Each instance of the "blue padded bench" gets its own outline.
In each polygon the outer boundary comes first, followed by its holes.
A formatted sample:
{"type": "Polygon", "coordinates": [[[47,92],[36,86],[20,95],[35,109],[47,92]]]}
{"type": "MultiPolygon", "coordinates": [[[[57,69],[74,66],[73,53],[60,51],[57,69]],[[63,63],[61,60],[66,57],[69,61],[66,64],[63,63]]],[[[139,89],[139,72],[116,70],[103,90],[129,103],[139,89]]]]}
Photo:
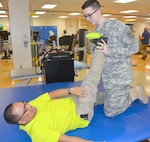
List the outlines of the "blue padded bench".
{"type": "MultiPolygon", "coordinates": [[[[83,129],[79,129],[65,133],[68,135],[78,136],[82,138],[90,139],[94,141],[101,142],[105,141],[108,142],[138,142],[141,140],[147,139],[150,135],[150,102],[147,106],[139,102],[141,101],[135,101],[130,107],[127,111],[113,118],[109,118],[104,115],[103,110],[103,105],[99,105],[95,106],[95,113],[94,117],[92,121],[88,127],[83,129]]],[[[3,118],[3,112],[6,106],[10,103],[23,100],[27,102],[45,92],[60,88],[64,88],[68,87],[79,86],[81,82],[80,81],[78,82],[70,82],[56,83],[48,84],[33,86],[20,87],[12,88],[8,88],[0,89],[0,136],[1,142],[31,142],[30,138],[28,136],[24,131],[20,131],[17,125],[11,125],[6,123],[3,118]]],[[[98,89],[102,90],[102,85],[100,85],[98,89]]]]}

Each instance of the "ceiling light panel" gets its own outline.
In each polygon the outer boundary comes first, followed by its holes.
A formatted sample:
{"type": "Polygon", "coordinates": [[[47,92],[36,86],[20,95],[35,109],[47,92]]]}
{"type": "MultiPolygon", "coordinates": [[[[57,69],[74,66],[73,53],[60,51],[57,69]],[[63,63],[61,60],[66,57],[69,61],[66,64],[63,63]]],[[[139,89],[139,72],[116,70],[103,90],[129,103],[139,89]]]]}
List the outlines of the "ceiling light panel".
{"type": "Polygon", "coordinates": [[[146,20],[150,20],[150,18],[145,18],[146,20]]]}
{"type": "Polygon", "coordinates": [[[124,21],[131,22],[136,21],[136,19],[127,19],[124,21]]]}
{"type": "Polygon", "coordinates": [[[110,18],[111,20],[115,20],[117,18],[110,18]]]}
{"type": "Polygon", "coordinates": [[[59,16],[59,18],[68,18],[68,16],[59,16]]]}
{"type": "Polygon", "coordinates": [[[114,3],[127,3],[136,1],[138,0],[115,0],[114,3]]]}
{"type": "Polygon", "coordinates": [[[37,15],[33,15],[32,18],[39,18],[39,16],[37,15]]]}
{"type": "Polygon", "coordinates": [[[104,18],[105,17],[111,16],[111,14],[103,14],[104,18]]]}
{"type": "Polygon", "coordinates": [[[41,11],[36,11],[35,14],[45,14],[47,12],[41,11]]]}
{"type": "Polygon", "coordinates": [[[122,18],[137,18],[137,16],[125,16],[122,18]]]}
{"type": "Polygon", "coordinates": [[[58,5],[50,4],[46,4],[41,7],[47,9],[52,9],[56,7],[58,5]]]}
{"type": "Polygon", "coordinates": [[[120,11],[120,13],[131,13],[138,12],[138,10],[128,10],[124,11],[120,11]]]}
{"type": "Polygon", "coordinates": [[[6,11],[2,11],[1,9],[0,14],[6,14],[6,11]]]}
{"type": "Polygon", "coordinates": [[[9,17],[6,15],[0,15],[0,17],[5,18],[9,17]]]}
{"type": "Polygon", "coordinates": [[[72,12],[74,13],[70,13],[69,15],[74,15],[72,16],[80,15],[82,13],[72,12]]]}

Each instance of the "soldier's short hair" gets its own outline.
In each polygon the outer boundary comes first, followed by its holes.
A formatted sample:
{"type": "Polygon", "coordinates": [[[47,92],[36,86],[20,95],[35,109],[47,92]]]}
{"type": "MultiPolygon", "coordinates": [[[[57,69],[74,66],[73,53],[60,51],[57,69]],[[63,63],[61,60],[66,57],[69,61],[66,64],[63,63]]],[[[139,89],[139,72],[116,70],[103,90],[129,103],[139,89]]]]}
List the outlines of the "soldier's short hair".
{"type": "Polygon", "coordinates": [[[101,9],[101,7],[100,3],[96,0],[86,0],[82,6],[82,10],[86,8],[91,7],[94,9],[101,9]]]}

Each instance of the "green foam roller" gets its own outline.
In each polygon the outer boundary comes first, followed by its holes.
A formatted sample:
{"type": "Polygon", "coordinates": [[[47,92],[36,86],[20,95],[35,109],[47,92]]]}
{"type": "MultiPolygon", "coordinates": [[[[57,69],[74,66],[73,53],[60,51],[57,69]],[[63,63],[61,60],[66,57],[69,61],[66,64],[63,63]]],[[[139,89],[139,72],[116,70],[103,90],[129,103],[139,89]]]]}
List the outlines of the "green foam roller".
{"type": "Polygon", "coordinates": [[[99,33],[95,32],[87,34],[86,33],[86,38],[88,38],[90,40],[95,39],[97,39],[103,36],[99,33]]]}

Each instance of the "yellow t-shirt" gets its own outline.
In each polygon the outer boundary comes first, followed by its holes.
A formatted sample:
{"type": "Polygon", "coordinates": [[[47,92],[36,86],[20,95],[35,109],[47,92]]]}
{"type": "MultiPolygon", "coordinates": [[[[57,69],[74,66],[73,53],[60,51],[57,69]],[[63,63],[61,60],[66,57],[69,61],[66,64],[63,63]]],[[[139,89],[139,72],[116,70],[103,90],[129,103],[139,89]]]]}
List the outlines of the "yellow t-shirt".
{"type": "Polygon", "coordinates": [[[32,140],[32,142],[58,142],[60,135],[70,130],[73,130],[77,128],[83,128],[89,125],[89,121],[82,119],[78,116],[76,112],[75,105],[71,97],[64,98],[51,100],[48,94],[49,93],[46,93],[29,102],[29,104],[36,107],[37,109],[37,113],[33,120],[25,126],[20,125],[20,129],[26,131],[31,138],[32,140]]]}

